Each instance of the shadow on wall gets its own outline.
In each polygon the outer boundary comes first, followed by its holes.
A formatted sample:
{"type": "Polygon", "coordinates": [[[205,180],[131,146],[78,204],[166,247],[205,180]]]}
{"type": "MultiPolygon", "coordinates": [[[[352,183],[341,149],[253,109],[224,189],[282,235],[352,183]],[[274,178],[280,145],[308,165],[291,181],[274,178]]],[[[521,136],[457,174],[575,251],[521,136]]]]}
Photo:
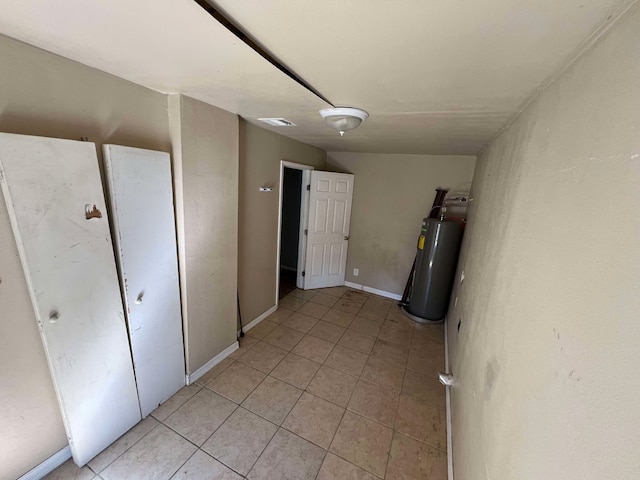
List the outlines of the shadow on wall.
{"type": "Polygon", "coordinates": [[[171,146],[168,140],[168,126],[166,138],[150,138],[149,132],[134,125],[123,122],[106,121],[107,129],[98,124],[94,118],[83,119],[79,117],[70,121],[66,117],[64,122],[57,121],[53,118],[48,116],[32,116],[7,112],[10,108],[6,107],[0,112],[0,132],[11,133],[91,142],[96,144],[96,148],[103,188],[107,188],[104,173],[104,163],[102,149],[102,144],[113,144],[160,151],[171,153],[171,146]]]}
{"type": "Polygon", "coordinates": [[[102,168],[102,144],[113,144],[160,151],[171,153],[168,131],[168,122],[166,126],[166,134],[154,136],[148,128],[141,128],[140,124],[134,124],[112,118],[104,121],[96,121],[96,117],[84,118],[80,115],[74,118],[65,117],[64,121],[56,120],[53,115],[27,115],[12,112],[10,107],[6,106],[0,110],[0,132],[74,140],[79,141],[84,140],[95,143],[98,156],[102,168]]]}
{"type": "Polygon", "coordinates": [[[276,287],[278,226],[280,164],[282,160],[311,166],[317,169],[324,169],[326,161],[326,152],[320,149],[288,138],[257,126],[240,119],[239,209],[238,238],[238,285],[243,323],[247,324],[275,305],[277,291],[276,287]],[[267,185],[275,187],[272,192],[259,192],[259,187],[267,185]]]}
{"type": "Polygon", "coordinates": [[[475,156],[386,154],[377,154],[342,152],[329,152],[327,161],[329,170],[350,173],[355,175],[350,237],[345,280],[397,295],[402,295],[416,252],[416,242],[420,233],[422,219],[429,215],[437,187],[445,187],[455,189],[471,180],[475,165],[475,156]],[[354,276],[354,268],[359,270],[358,276],[354,276]]]}

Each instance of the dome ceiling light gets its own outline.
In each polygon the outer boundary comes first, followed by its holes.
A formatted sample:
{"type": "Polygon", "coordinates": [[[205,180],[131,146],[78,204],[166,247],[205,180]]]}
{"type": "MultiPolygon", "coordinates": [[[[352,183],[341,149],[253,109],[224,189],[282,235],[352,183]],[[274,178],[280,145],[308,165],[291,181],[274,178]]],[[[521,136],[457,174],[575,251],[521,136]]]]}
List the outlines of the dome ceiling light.
{"type": "Polygon", "coordinates": [[[359,108],[343,107],[339,107],[320,110],[320,114],[325,121],[329,126],[338,130],[342,137],[346,131],[355,129],[360,126],[360,124],[368,118],[369,114],[365,111],[359,108]]]}

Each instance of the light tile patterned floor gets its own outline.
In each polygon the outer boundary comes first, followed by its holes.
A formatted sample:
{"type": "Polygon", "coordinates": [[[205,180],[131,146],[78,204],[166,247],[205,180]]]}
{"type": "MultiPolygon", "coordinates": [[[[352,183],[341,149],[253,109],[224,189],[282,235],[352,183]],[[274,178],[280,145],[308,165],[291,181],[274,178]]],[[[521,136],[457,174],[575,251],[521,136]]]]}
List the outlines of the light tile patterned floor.
{"type": "Polygon", "coordinates": [[[398,309],[394,301],[343,286],[311,291],[295,290],[280,301],[280,308],[241,339],[241,348],[193,384],[180,391],[81,470],[69,461],[45,478],[49,479],[106,480],[140,479],[221,480],[247,479],[298,480],[446,479],[445,390],[437,381],[437,371],[444,369],[444,335],[442,326],[424,326],[408,320],[398,309]]]}

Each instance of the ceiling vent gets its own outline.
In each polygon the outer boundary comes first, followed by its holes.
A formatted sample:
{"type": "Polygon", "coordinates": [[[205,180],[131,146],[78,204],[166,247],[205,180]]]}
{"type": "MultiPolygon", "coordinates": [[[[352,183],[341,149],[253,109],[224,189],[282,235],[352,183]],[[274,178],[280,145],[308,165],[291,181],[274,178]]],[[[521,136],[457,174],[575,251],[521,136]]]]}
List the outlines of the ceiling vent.
{"type": "Polygon", "coordinates": [[[273,126],[284,127],[296,126],[296,124],[286,119],[282,118],[258,118],[259,121],[266,123],[273,126]]]}

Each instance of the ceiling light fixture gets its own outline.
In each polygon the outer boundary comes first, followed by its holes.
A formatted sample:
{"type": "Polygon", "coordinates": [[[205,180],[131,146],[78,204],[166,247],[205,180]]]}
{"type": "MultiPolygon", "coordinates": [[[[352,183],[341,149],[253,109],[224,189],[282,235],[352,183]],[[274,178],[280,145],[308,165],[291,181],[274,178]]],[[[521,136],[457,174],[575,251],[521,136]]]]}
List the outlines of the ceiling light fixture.
{"type": "Polygon", "coordinates": [[[340,107],[336,108],[324,109],[319,112],[322,117],[329,126],[338,130],[342,137],[346,131],[354,129],[360,126],[360,124],[368,118],[368,113],[362,109],[347,107],[340,107]]]}

